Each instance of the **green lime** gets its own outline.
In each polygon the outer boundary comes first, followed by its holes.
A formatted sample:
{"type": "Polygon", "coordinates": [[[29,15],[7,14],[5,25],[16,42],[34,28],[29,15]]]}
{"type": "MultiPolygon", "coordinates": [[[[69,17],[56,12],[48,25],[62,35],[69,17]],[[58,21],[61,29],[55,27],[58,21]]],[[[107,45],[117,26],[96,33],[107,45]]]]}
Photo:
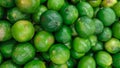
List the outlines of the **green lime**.
{"type": "Polygon", "coordinates": [[[95,52],[99,51],[104,49],[103,44],[103,42],[98,41],[95,46],[92,47],[92,50],[95,52]]]}
{"type": "Polygon", "coordinates": [[[112,56],[108,53],[105,51],[101,51],[97,52],[97,54],[95,56],[96,63],[100,66],[105,67],[106,66],[110,66],[112,63],[112,56]]]}
{"type": "Polygon", "coordinates": [[[66,63],[62,64],[57,64],[51,63],[49,67],[50,68],[68,68],[67,64],[66,63]]]}
{"type": "Polygon", "coordinates": [[[40,4],[40,0],[15,0],[16,5],[19,9],[20,10],[23,12],[28,13],[34,13],[39,6],[40,4]]]}
{"type": "Polygon", "coordinates": [[[113,9],[116,14],[116,16],[120,17],[120,1],[119,1],[112,7],[113,9]]]}
{"type": "Polygon", "coordinates": [[[47,3],[47,5],[48,9],[55,10],[57,11],[61,9],[65,2],[64,0],[48,0],[47,3]]]}
{"type": "Polygon", "coordinates": [[[34,38],[34,44],[36,48],[39,52],[44,52],[48,51],[48,50],[54,42],[54,36],[50,33],[45,31],[41,31],[37,33],[34,38]]]}
{"type": "Polygon", "coordinates": [[[2,54],[4,57],[5,58],[10,58],[12,56],[12,52],[15,46],[16,42],[15,40],[7,40],[9,41],[2,42],[0,46],[0,50],[2,54]]]}
{"type": "Polygon", "coordinates": [[[72,24],[77,20],[78,16],[78,12],[77,8],[73,5],[65,5],[60,11],[61,14],[63,18],[64,23],[67,25],[71,25],[72,24]]]}
{"type": "Polygon", "coordinates": [[[113,24],[115,22],[116,18],[115,12],[110,8],[104,7],[98,11],[97,15],[98,19],[99,19],[103,22],[104,26],[109,26],[113,24]]]}
{"type": "Polygon", "coordinates": [[[75,24],[75,28],[77,32],[80,37],[86,38],[94,34],[95,30],[95,28],[94,21],[90,18],[86,16],[82,16],[84,17],[80,17],[75,24]]]}
{"type": "Polygon", "coordinates": [[[56,64],[63,64],[67,62],[70,57],[70,51],[65,45],[61,44],[53,44],[55,45],[51,45],[53,46],[51,47],[49,52],[51,61],[56,64]]]}
{"type": "Polygon", "coordinates": [[[47,12],[47,7],[43,5],[40,5],[37,10],[37,11],[33,13],[32,17],[34,22],[36,23],[40,23],[40,19],[43,12],[44,13],[46,10],[47,12]]]}
{"type": "Polygon", "coordinates": [[[12,53],[12,60],[17,64],[22,65],[34,58],[35,54],[35,49],[32,44],[31,44],[27,42],[25,43],[21,43],[17,44],[12,53]]]}
{"type": "Polygon", "coordinates": [[[21,67],[12,62],[12,60],[7,60],[3,62],[0,66],[0,68],[19,68],[21,67]]]}
{"type": "Polygon", "coordinates": [[[76,68],[96,68],[96,63],[93,57],[89,56],[85,56],[82,58],[81,59],[78,64],[78,67],[76,68]]]}
{"type": "Polygon", "coordinates": [[[103,7],[110,7],[114,6],[117,2],[117,0],[103,0],[101,4],[102,4],[103,7]]]}
{"type": "Polygon", "coordinates": [[[13,38],[17,41],[20,42],[25,42],[31,40],[34,35],[35,30],[34,29],[33,25],[30,21],[26,20],[20,20],[18,21],[13,25],[11,29],[13,38]]]}
{"type": "Polygon", "coordinates": [[[25,68],[46,68],[46,66],[44,62],[40,60],[31,60],[31,61],[25,64],[24,67],[25,68]]]}
{"type": "Polygon", "coordinates": [[[93,7],[99,7],[102,1],[103,0],[88,0],[89,4],[93,7]]]}
{"type": "Polygon", "coordinates": [[[52,32],[54,32],[58,30],[62,27],[63,21],[63,20],[61,16],[57,11],[52,10],[48,10],[44,12],[41,16],[40,23],[43,28],[47,31],[52,32]]]}
{"type": "Polygon", "coordinates": [[[104,27],[103,23],[98,19],[96,18],[93,19],[95,26],[95,34],[99,34],[103,31],[104,27]]]}
{"type": "Polygon", "coordinates": [[[105,27],[101,33],[99,34],[98,34],[97,38],[98,36],[98,40],[103,41],[108,41],[112,36],[112,31],[109,27],[105,27]]]}
{"type": "Polygon", "coordinates": [[[89,39],[77,37],[75,37],[75,39],[73,41],[73,48],[76,52],[85,53],[89,51],[91,47],[91,43],[90,43],[89,39]]]}
{"type": "Polygon", "coordinates": [[[93,17],[94,13],[94,11],[92,7],[89,3],[81,1],[81,2],[78,3],[77,6],[78,11],[80,16],[87,16],[91,18],[93,17]]]}
{"type": "Polygon", "coordinates": [[[120,50],[120,43],[119,39],[113,38],[112,38],[106,42],[105,43],[105,49],[110,53],[114,54],[119,52],[120,50]]]}
{"type": "Polygon", "coordinates": [[[67,42],[71,41],[72,37],[72,33],[71,29],[67,26],[64,25],[61,29],[56,32],[55,33],[55,39],[59,42],[63,43],[67,43],[67,42]]]}
{"type": "Polygon", "coordinates": [[[112,33],[115,38],[120,39],[120,22],[118,21],[119,22],[115,22],[112,26],[112,33]]]}
{"type": "Polygon", "coordinates": [[[8,9],[7,15],[7,19],[12,23],[14,23],[19,20],[25,19],[29,19],[30,17],[31,16],[27,14],[22,12],[16,7],[13,8],[9,10],[8,9]]]}
{"type": "Polygon", "coordinates": [[[4,20],[1,20],[0,23],[0,41],[6,41],[12,38],[11,29],[11,25],[8,21],[4,20]]]}

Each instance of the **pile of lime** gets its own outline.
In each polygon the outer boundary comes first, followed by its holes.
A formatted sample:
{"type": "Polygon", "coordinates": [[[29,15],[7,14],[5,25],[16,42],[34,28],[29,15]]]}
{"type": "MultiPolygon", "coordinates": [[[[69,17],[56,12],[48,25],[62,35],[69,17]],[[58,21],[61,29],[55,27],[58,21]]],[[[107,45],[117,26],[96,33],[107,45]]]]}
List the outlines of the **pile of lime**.
{"type": "Polygon", "coordinates": [[[120,68],[120,0],[0,0],[0,68],[120,68]]]}

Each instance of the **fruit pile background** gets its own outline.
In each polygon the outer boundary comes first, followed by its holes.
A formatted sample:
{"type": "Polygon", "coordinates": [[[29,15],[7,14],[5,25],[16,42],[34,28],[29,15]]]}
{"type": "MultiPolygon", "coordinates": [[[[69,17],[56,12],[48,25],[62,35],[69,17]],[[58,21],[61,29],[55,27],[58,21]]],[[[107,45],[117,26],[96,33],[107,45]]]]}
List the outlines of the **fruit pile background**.
{"type": "Polygon", "coordinates": [[[0,68],[120,68],[120,0],[0,0],[0,68]]]}

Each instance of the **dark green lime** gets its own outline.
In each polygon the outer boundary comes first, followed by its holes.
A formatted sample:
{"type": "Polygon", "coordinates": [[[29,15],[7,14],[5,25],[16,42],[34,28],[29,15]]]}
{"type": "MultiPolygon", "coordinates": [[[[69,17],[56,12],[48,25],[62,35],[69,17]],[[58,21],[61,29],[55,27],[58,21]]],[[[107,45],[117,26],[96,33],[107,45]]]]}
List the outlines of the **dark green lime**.
{"type": "Polygon", "coordinates": [[[17,64],[22,65],[34,58],[35,54],[35,49],[32,44],[31,44],[27,42],[25,43],[21,43],[17,44],[12,53],[12,60],[17,64]]]}
{"type": "Polygon", "coordinates": [[[61,29],[56,32],[55,33],[55,39],[59,42],[63,43],[67,43],[67,42],[71,41],[72,37],[72,33],[71,29],[67,26],[63,26],[61,29]]]}
{"type": "Polygon", "coordinates": [[[103,41],[108,41],[112,36],[112,32],[110,28],[109,27],[105,27],[101,33],[97,36],[98,38],[98,40],[103,41]]]}
{"type": "Polygon", "coordinates": [[[10,58],[12,54],[12,52],[16,44],[16,41],[14,40],[7,40],[9,41],[2,42],[0,46],[0,50],[2,54],[4,57],[5,58],[10,58]]]}
{"type": "Polygon", "coordinates": [[[51,32],[57,31],[58,30],[62,27],[63,21],[62,17],[61,16],[57,11],[52,10],[48,10],[44,12],[41,16],[40,23],[45,30],[51,32]]]}
{"type": "Polygon", "coordinates": [[[25,21],[25,19],[29,19],[30,17],[31,16],[27,14],[22,12],[16,7],[13,8],[9,10],[8,10],[7,14],[7,18],[11,23],[15,23],[16,21],[24,19],[25,21]]]}

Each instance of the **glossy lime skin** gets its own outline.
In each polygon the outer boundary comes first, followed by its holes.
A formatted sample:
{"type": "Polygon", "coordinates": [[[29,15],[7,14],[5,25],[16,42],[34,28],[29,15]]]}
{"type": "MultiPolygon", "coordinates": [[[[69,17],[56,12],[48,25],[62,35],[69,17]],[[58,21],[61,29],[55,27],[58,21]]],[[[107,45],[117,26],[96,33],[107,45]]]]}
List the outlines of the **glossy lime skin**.
{"type": "Polygon", "coordinates": [[[2,63],[3,59],[3,57],[1,53],[0,54],[0,65],[2,63]]]}
{"type": "Polygon", "coordinates": [[[7,19],[12,23],[14,23],[19,20],[25,19],[29,19],[30,17],[31,16],[27,14],[22,12],[16,7],[13,8],[9,10],[8,9],[7,15],[7,19]]]}
{"type": "Polygon", "coordinates": [[[91,45],[92,46],[96,46],[96,44],[98,40],[97,41],[97,36],[95,35],[91,35],[89,38],[91,45]]]}
{"type": "Polygon", "coordinates": [[[115,13],[111,8],[107,8],[105,7],[101,9],[100,9],[97,14],[98,19],[99,19],[103,22],[104,26],[108,26],[112,25],[115,21],[116,17],[115,13]]]}
{"type": "Polygon", "coordinates": [[[40,23],[45,30],[50,32],[54,32],[58,30],[62,27],[63,21],[63,20],[61,16],[57,11],[52,10],[48,10],[44,12],[41,16],[40,21],[41,19],[40,23]]]}
{"type": "Polygon", "coordinates": [[[112,63],[112,57],[108,52],[104,51],[99,51],[95,56],[96,63],[100,66],[105,67],[106,66],[110,66],[112,63]]]}
{"type": "Polygon", "coordinates": [[[119,1],[112,7],[114,11],[115,12],[117,17],[120,17],[120,2],[119,1]]]}
{"type": "Polygon", "coordinates": [[[14,6],[15,5],[14,0],[0,0],[0,6],[7,8],[10,8],[14,6]]]}
{"type": "Polygon", "coordinates": [[[40,0],[15,0],[16,5],[19,9],[20,10],[23,12],[28,13],[34,13],[39,6],[40,4],[40,0]]]}
{"type": "Polygon", "coordinates": [[[73,49],[69,52],[71,52],[71,56],[75,59],[79,59],[85,55],[85,53],[81,53],[76,51],[73,49]]]}
{"type": "Polygon", "coordinates": [[[50,68],[68,68],[67,64],[66,63],[62,64],[57,64],[51,63],[49,67],[50,68]]]}
{"type": "Polygon", "coordinates": [[[89,39],[77,37],[73,40],[73,49],[77,52],[81,53],[85,53],[89,51],[91,47],[91,45],[89,39]]]}
{"type": "Polygon", "coordinates": [[[78,11],[77,8],[73,5],[68,5],[64,6],[60,11],[61,16],[62,15],[64,23],[68,25],[72,24],[77,20],[79,13],[78,15],[78,11]]]}
{"type": "Polygon", "coordinates": [[[11,29],[11,25],[8,21],[4,20],[1,20],[0,23],[0,41],[6,41],[12,38],[11,29]]]}
{"type": "Polygon", "coordinates": [[[89,4],[93,7],[99,7],[102,1],[103,0],[88,0],[89,4]]]}
{"type": "Polygon", "coordinates": [[[85,2],[81,1],[83,2],[79,2],[77,5],[77,8],[80,16],[87,16],[91,18],[93,17],[94,12],[92,7],[89,3],[85,2]]]}
{"type": "Polygon", "coordinates": [[[89,56],[85,56],[79,61],[78,66],[77,68],[96,68],[96,63],[93,57],[89,56]]]}
{"type": "Polygon", "coordinates": [[[114,54],[119,52],[120,50],[120,43],[119,39],[113,38],[112,38],[106,42],[105,43],[105,49],[110,53],[114,54]]]}
{"type": "Polygon", "coordinates": [[[45,63],[43,61],[39,60],[33,60],[29,62],[24,65],[24,68],[46,68],[45,63]]]}
{"type": "Polygon", "coordinates": [[[99,51],[104,49],[103,44],[102,42],[98,41],[95,46],[92,47],[92,50],[95,52],[99,51]]]}
{"type": "Polygon", "coordinates": [[[47,12],[47,7],[43,5],[40,5],[37,10],[37,11],[33,13],[32,17],[34,22],[39,23],[40,23],[40,20],[41,14],[45,12],[46,10],[47,12]]]}
{"type": "Polygon", "coordinates": [[[118,21],[119,22],[115,22],[112,26],[112,33],[115,38],[120,39],[120,22],[118,21]]]}
{"type": "Polygon", "coordinates": [[[2,54],[4,57],[5,58],[10,58],[12,54],[12,52],[16,43],[16,41],[14,40],[9,40],[7,41],[6,41],[2,43],[1,42],[0,49],[0,50],[2,54]]]}
{"type": "Polygon", "coordinates": [[[0,19],[2,19],[4,15],[4,10],[1,6],[0,8],[0,19]]]}
{"type": "Polygon", "coordinates": [[[118,68],[120,68],[120,53],[117,53],[111,57],[113,57],[113,67],[118,68]]]}
{"type": "Polygon", "coordinates": [[[76,31],[80,37],[86,38],[89,37],[89,36],[94,34],[95,30],[95,26],[93,20],[86,16],[82,16],[84,17],[80,17],[75,24],[75,27],[76,31]]]}
{"type": "Polygon", "coordinates": [[[103,31],[104,27],[103,23],[98,19],[96,18],[93,19],[95,26],[95,34],[99,34],[103,31]]]}
{"type": "Polygon", "coordinates": [[[26,20],[20,20],[18,21],[13,25],[11,29],[13,38],[17,41],[20,42],[25,42],[31,40],[34,35],[35,30],[34,29],[33,25],[30,21],[26,20]]]}
{"type": "Polygon", "coordinates": [[[27,42],[25,43],[21,43],[17,44],[13,51],[12,56],[12,60],[17,64],[22,65],[29,61],[30,60],[34,58],[35,54],[35,49],[32,44],[31,44],[27,42]]]}
{"type": "Polygon", "coordinates": [[[117,2],[117,0],[103,0],[101,4],[102,6],[106,7],[110,7],[114,6],[117,2]]]}
{"type": "Polygon", "coordinates": [[[48,0],[47,3],[47,5],[48,9],[55,10],[57,11],[61,9],[65,2],[65,0],[48,0]]]}
{"type": "Polygon", "coordinates": [[[34,38],[34,44],[36,48],[39,52],[44,52],[48,51],[48,50],[54,42],[54,36],[50,33],[45,31],[41,31],[37,33],[34,38]]]}
{"type": "Polygon", "coordinates": [[[61,29],[56,32],[55,33],[55,39],[59,42],[63,43],[67,43],[67,42],[71,41],[72,37],[72,33],[71,29],[67,26],[63,26],[61,29]]]}
{"type": "Polygon", "coordinates": [[[51,61],[56,64],[63,64],[67,62],[70,57],[70,51],[69,50],[65,45],[61,44],[54,44],[50,49],[50,51],[49,52],[51,61]]]}
{"type": "Polygon", "coordinates": [[[3,62],[0,66],[0,68],[19,68],[21,67],[12,62],[12,60],[7,60],[3,62]]]}
{"type": "Polygon", "coordinates": [[[108,41],[112,36],[112,31],[109,27],[105,27],[103,31],[101,31],[103,32],[98,35],[98,40],[103,41],[108,41]]]}

